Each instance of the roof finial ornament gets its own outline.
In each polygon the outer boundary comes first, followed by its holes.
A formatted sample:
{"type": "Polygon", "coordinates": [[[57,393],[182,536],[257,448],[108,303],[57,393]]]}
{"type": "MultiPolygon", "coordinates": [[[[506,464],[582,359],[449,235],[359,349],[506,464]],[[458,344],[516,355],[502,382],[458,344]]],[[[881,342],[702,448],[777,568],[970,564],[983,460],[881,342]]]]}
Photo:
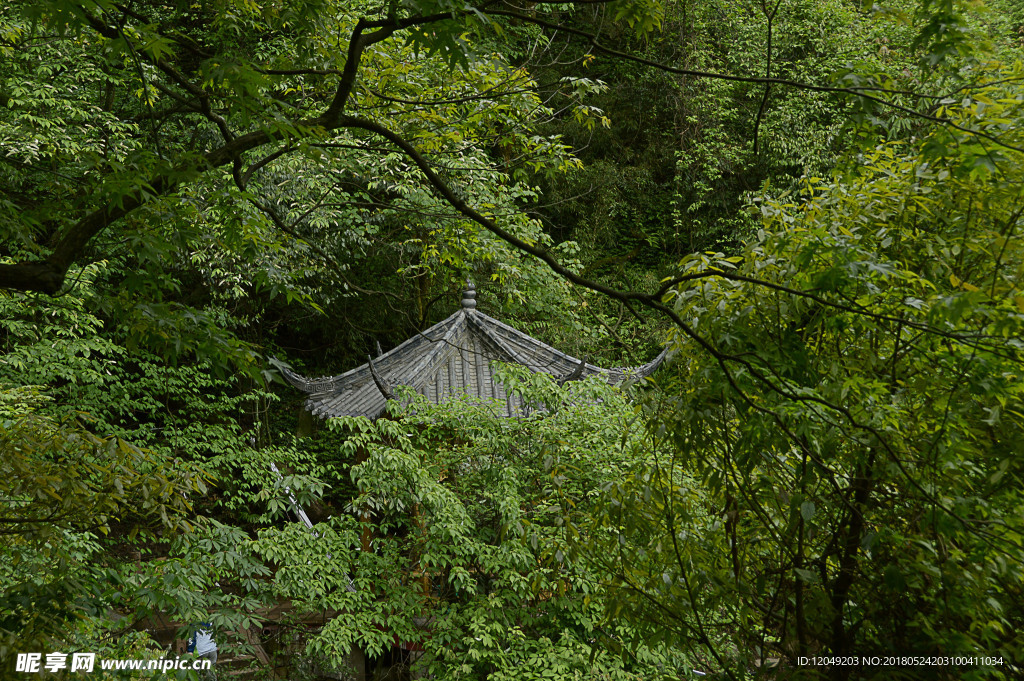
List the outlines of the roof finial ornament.
{"type": "Polygon", "coordinates": [[[461,304],[463,309],[472,310],[476,308],[476,290],[471,280],[467,279],[466,284],[466,288],[463,293],[461,304]]]}

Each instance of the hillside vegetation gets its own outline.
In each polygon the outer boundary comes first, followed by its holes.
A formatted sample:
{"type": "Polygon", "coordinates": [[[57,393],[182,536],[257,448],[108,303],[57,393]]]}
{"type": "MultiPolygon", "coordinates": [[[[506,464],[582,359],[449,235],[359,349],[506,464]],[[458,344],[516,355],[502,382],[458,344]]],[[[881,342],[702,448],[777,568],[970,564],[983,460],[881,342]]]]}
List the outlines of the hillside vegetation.
{"type": "MultiPolygon", "coordinates": [[[[14,668],[18,654],[85,650],[106,658],[160,658],[168,648],[140,630],[146,621],[213,622],[223,658],[251,655],[254,678],[320,679],[349,670],[356,650],[371,661],[367,677],[503,680],[808,679],[1022,679],[1024,674],[1024,7],[1019,0],[774,0],[518,2],[511,0],[13,0],[0,7],[0,678],[28,678],[14,668]],[[498,419],[486,404],[429,404],[401,387],[385,418],[311,421],[278,369],[281,361],[307,376],[340,375],[452,314],[468,278],[478,287],[479,309],[565,352],[603,366],[641,365],[667,346],[671,360],[645,384],[621,389],[502,367],[505,385],[539,408],[524,418],[498,419]],[[314,517],[314,531],[296,520],[291,496],[314,517]]],[[[151,678],[198,678],[174,670],[151,678]]]]}

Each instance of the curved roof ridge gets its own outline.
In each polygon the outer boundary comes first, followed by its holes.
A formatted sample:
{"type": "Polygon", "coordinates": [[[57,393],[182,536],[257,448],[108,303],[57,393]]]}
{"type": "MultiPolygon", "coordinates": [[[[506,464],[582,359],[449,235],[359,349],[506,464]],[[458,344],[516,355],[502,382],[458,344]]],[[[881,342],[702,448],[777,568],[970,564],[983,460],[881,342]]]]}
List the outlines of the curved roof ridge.
{"type": "MultiPolygon", "coordinates": [[[[315,393],[342,390],[363,374],[370,375],[368,362],[338,375],[313,378],[309,378],[297,373],[288,366],[275,360],[275,364],[291,385],[307,393],[315,393]]],[[[388,369],[389,365],[394,363],[388,361],[409,347],[425,340],[432,344],[440,342],[450,333],[452,329],[445,329],[445,334],[440,338],[432,338],[428,335],[442,327],[454,321],[464,313],[460,310],[423,331],[419,332],[394,348],[375,358],[375,365],[382,376],[388,369]]]]}
{"type": "MultiPolygon", "coordinates": [[[[664,350],[652,361],[637,367],[602,368],[570,355],[475,309],[475,290],[467,289],[460,309],[442,321],[414,335],[391,350],[372,360],[377,372],[392,386],[407,385],[437,403],[461,394],[484,399],[497,399],[506,403],[505,416],[514,416],[522,410],[522,405],[495,379],[493,361],[523,365],[535,373],[547,373],[562,381],[599,375],[612,384],[632,383],[647,377],[668,358],[668,349],[664,350]]],[[[373,377],[369,362],[334,377],[305,378],[277,360],[271,360],[288,382],[308,395],[306,405],[313,413],[325,418],[344,415],[378,417],[386,407],[386,400],[373,377]]]]}
{"type": "Polygon", "coordinates": [[[520,353],[506,343],[502,341],[500,335],[494,333],[488,328],[484,322],[492,322],[503,327],[508,330],[525,338],[539,346],[549,351],[558,352],[540,341],[509,327],[482,313],[476,312],[472,315],[470,321],[471,325],[475,326],[478,331],[483,334],[503,351],[507,353],[511,359],[515,362],[533,369],[528,359],[523,357],[520,353]]]}
{"type": "Polygon", "coordinates": [[[418,362],[409,372],[409,382],[405,383],[418,391],[423,390],[425,381],[430,377],[423,372],[431,366],[432,361],[444,352],[446,348],[453,345],[452,340],[457,332],[466,327],[466,312],[463,308],[449,318],[457,317],[456,321],[448,331],[438,340],[431,340],[432,346],[425,357],[418,362]]]}
{"type": "MultiPolygon", "coordinates": [[[[543,349],[554,357],[570,362],[574,367],[578,367],[582,360],[554,348],[537,339],[494,318],[479,312],[475,312],[475,320],[488,335],[493,335],[480,321],[496,326],[504,332],[524,341],[543,349]]],[[[634,376],[638,378],[646,378],[664,362],[668,355],[668,348],[664,348],[656,358],[645,364],[638,366],[632,366],[605,368],[585,362],[584,376],[599,374],[611,377],[621,376],[621,380],[634,376]]],[[[506,344],[501,344],[514,356],[518,354],[508,348],[506,344]]],[[[530,365],[517,358],[519,364],[530,365]]]]}

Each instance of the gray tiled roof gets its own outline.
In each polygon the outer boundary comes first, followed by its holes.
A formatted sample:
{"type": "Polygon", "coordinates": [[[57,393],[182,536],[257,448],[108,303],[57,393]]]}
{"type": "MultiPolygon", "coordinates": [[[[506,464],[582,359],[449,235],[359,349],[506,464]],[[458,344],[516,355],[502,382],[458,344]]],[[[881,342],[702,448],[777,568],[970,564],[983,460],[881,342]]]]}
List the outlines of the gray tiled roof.
{"type": "Polygon", "coordinates": [[[601,375],[611,384],[638,380],[650,375],[664,360],[667,353],[663,352],[654,360],[642,367],[606,369],[587,363],[580,372],[581,360],[561,352],[501,322],[475,310],[475,292],[471,285],[465,294],[459,311],[372,361],[338,376],[307,379],[281,365],[281,371],[290,384],[308,394],[306,405],[309,410],[323,418],[346,415],[376,418],[384,411],[386,399],[372,376],[374,370],[387,386],[405,385],[437,403],[464,395],[477,398],[498,400],[499,414],[508,417],[525,412],[520,398],[507,392],[494,376],[494,362],[520,364],[535,372],[543,372],[564,380],[601,375]]]}

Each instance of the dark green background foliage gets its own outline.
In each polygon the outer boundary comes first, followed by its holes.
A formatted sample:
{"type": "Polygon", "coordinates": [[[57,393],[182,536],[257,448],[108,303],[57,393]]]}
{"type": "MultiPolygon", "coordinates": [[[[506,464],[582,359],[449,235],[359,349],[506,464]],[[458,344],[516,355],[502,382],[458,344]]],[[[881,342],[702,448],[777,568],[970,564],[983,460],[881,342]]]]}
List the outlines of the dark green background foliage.
{"type": "Polygon", "coordinates": [[[743,679],[1015,679],[1024,675],[1024,348],[1021,229],[1024,212],[1024,8],[1019,1],[900,0],[875,4],[840,0],[623,0],[573,3],[343,2],[332,0],[18,0],[0,7],[0,679],[12,676],[15,653],[82,649],[110,657],[160,657],[159,644],[130,626],[151,616],[215,623],[223,658],[255,653],[248,631],[275,627],[263,644],[296,680],[347,666],[355,649],[384,658],[397,640],[423,647],[418,672],[442,679],[743,679]],[[341,374],[453,313],[468,277],[477,284],[479,308],[571,354],[605,366],[642,364],[667,345],[673,359],[647,384],[629,390],[502,369],[504,384],[542,408],[521,419],[496,419],[488,404],[424,404],[403,388],[383,419],[310,420],[271,356],[310,376],[341,374]],[[802,656],[987,656],[984,664],[947,666],[804,665],[802,656]],[[297,522],[285,486],[310,514],[314,532],[297,522]],[[287,600],[292,610],[270,623],[266,612],[287,600]]]}

